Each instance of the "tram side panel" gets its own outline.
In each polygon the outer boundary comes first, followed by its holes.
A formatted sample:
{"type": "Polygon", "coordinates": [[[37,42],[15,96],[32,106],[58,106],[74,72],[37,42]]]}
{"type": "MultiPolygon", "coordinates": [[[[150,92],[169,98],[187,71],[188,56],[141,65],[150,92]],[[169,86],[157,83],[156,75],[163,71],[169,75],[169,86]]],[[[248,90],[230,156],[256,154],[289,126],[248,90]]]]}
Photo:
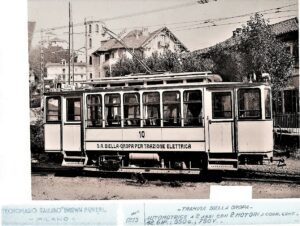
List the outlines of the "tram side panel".
{"type": "Polygon", "coordinates": [[[127,166],[136,161],[134,160],[144,160],[144,162],[140,161],[138,165],[142,167],[150,164],[144,163],[150,155],[156,156],[158,162],[160,167],[172,167],[182,164],[188,167],[196,166],[199,167],[201,160],[196,156],[199,156],[199,152],[205,152],[204,128],[137,128],[119,129],[115,128],[111,129],[92,129],[86,128],[86,138],[85,143],[86,151],[90,156],[107,157],[115,155],[120,155],[126,164],[127,166]]]}
{"type": "Polygon", "coordinates": [[[53,153],[60,153],[62,149],[62,144],[61,146],[62,141],[61,132],[61,97],[57,96],[53,97],[48,97],[46,96],[44,101],[45,105],[44,118],[44,146],[45,152],[53,153]]]}
{"type": "Polygon", "coordinates": [[[269,158],[273,156],[273,127],[272,112],[271,108],[272,104],[271,97],[271,91],[269,87],[263,85],[263,86],[252,88],[245,88],[237,90],[237,95],[238,99],[237,103],[238,107],[236,114],[238,119],[237,122],[237,144],[240,157],[241,156],[247,157],[249,161],[258,160],[262,160],[263,156],[269,158]]]}

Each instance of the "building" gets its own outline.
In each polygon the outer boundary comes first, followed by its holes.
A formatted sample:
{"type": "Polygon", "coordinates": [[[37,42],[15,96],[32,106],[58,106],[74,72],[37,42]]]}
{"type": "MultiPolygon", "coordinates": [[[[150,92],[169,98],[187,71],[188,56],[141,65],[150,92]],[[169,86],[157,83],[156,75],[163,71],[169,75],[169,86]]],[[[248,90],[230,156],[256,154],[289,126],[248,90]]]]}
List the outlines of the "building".
{"type": "Polygon", "coordinates": [[[120,40],[126,44],[127,50],[123,45],[114,39],[108,39],[101,41],[101,46],[97,50],[93,52],[94,57],[92,62],[90,62],[94,67],[94,72],[97,76],[94,77],[98,78],[110,76],[111,72],[111,66],[117,62],[121,58],[125,56],[132,59],[132,56],[128,50],[129,49],[136,54],[142,55],[145,58],[150,57],[155,51],[159,54],[163,53],[167,50],[180,52],[189,51],[184,45],[166,26],[155,31],[150,33],[147,29],[138,30],[134,30],[129,32],[120,40]]]}
{"type": "Polygon", "coordinates": [[[85,45],[86,51],[85,57],[81,54],[79,54],[78,59],[78,61],[86,62],[87,63],[86,72],[86,79],[89,80],[100,77],[95,67],[96,58],[97,58],[93,53],[101,46],[101,42],[104,38],[101,32],[102,28],[102,23],[98,21],[95,21],[91,20],[89,21],[85,21],[85,45]],[[82,58],[84,57],[85,59],[82,58]]]}
{"type": "Polygon", "coordinates": [[[74,75],[73,77],[72,63],[71,66],[70,83],[69,82],[69,69],[68,65],[64,59],[61,63],[47,63],[46,66],[47,73],[45,79],[45,85],[49,85],[51,89],[51,85],[61,86],[63,84],[69,84],[73,84],[77,86],[80,86],[82,82],[86,81],[86,64],[84,63],[74,63],[74,75]]]}
{"type": "Polygon", "coordinates": [[[48,40],[49,45],[51,46],[55,46],[60,47],[64,49],[68,49],[69,48],[68,46],[68,42],[66,40],[60,39],[56,37],[53,38],[48,40]]]}
{"type": "Polygon", "coordinates": [[[294,59],[294,66],[292,74],[289,78],[287,86],[281,91],[280,97],[281,101],[274,103],[274,124],[275,130],[278,134],[283,135],[293,135],[300,136],[300,131],[299,127],[300,125],[299,98],[299,53],[298,55],[299,47],[299,25],[297,17],[287,20],[271,25],[271,29],[276,35],[276,37],[286,44],[286,48],[288,52],[290,52],[294,59]]]}

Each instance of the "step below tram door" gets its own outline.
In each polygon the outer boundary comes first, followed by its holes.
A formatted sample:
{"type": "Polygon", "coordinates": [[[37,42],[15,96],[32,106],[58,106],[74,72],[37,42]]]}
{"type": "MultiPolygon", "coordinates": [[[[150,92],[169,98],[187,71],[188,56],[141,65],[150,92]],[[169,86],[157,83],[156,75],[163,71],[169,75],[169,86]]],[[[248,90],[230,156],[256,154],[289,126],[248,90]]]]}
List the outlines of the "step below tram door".
{"type": "Polygon", "coordinates": [[[221,170],[225,169],[227,170],[231,169],[235,170],[237,167],[237,156],[235,152],[235,136],[234,129],[235,131],[234,110],[234,93],[233,89],[229,89],[215,90],[212,89],[207,92],[207,117],[206,115],[207,123],[207,130],[208,152],[208,168],[213,169],[221,170]]]}

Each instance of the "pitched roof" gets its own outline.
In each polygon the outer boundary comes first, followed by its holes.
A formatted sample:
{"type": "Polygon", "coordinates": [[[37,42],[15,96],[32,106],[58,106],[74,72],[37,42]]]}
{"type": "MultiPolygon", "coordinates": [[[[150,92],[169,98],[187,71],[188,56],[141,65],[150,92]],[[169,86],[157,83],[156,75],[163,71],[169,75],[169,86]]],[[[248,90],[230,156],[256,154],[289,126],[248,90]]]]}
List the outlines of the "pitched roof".
{"type": "Polygon", "coordinates": [[[68,41],[55,37],[51,39],[50,38],[49,42],[66,42],[68,41]]]}
{"type": "MultiPolygon", "coordinates": [[[[271,30],[275,33],[276,36],[279,36],[283,34],[289,33],[294,31],[298,31],[298,18],[296,17],[294,18],[293,18],[286,20],[270,25],[271,30]]],[[[198,54],[202,54],[206,53],[218,45],[219,45],[222,47],[231,47],[237,44],[240,40],[239,36],[234,37],[232,36],[224,41],[217,44],[203,49],[196,50],[193,52],[196,52],[198,54]]]]}
{"type": "Polygon", "coordinates": [[[271,30],[274,32],[276,36],[284,34],[295,31],[298,31],[298,19],[299,18],[295,17],[284,21],[282,21],[278,23],[270,25],[271,30]]]}
{"type": "MultiPolygon", "coordinates": [[[[148,43],[155,37],[162,32],[166,31],[170,33],[177,42],[181,44],[186,51],[187,49],[171,32],[168,28],[164,27],[163,27],[150,33],[146,33],[141,30],[133,30],[126,34],[122,39],[122,40],[128,48],[132,48],[136,49],[144,47],[147,43],[148,43]]],[[[104,52],[115,49],[125,48],[123,45],[114,39],[109,39],[101,42],[101,47],[96,50],[96,52],[104,52]]]]}

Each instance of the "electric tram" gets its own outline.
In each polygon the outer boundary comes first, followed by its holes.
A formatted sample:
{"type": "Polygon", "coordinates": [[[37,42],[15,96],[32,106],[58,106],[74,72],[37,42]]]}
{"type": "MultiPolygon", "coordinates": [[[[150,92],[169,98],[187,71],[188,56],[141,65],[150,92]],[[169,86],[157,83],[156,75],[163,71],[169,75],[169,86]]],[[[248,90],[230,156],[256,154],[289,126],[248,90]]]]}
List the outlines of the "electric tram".
{"type": "Polygon", "coordinates": [[[270,159],[273,154],[273,126],[271,110],[271,93],[270,86],[266,83],[223,82],[220,76],[207,72],[191,72],[187,73],[168,73],[152,75],[132,75],[117,77],[104,78],[98,81],[87,82],[77,89],[53,89],[44,94],[44,140],[45,152],[62,154],[62,166],[104,171],[198,174],[200,170],[237,170],[240,164],[260,164],[265,159],[270,159]]]}

